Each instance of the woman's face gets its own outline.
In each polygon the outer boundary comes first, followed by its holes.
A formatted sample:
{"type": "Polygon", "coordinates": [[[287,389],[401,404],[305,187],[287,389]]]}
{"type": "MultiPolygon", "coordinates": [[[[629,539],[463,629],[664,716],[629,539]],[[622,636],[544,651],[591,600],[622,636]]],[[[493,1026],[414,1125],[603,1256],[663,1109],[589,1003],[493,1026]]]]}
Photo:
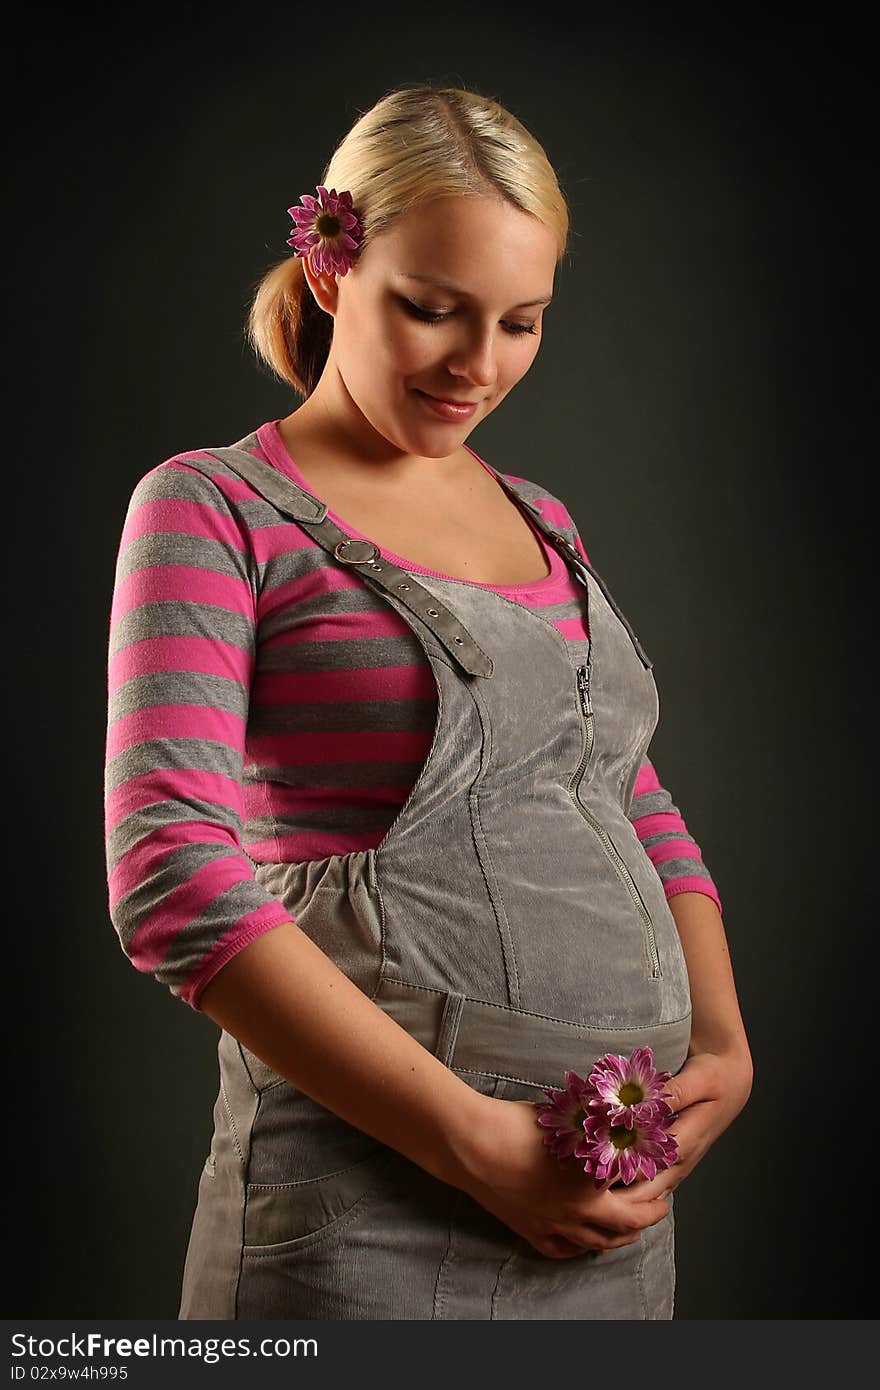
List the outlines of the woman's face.
{"type": "Polygon", "coordinates": [[[543,310],[552,293],[557,254],[556,237],[543,222],[499,199],[475,196],[438,198],[411,211],[389,231],[369,242],[345,276],[308,276],[313,289],[323,281],[322,305],[334,314],[333,339],[327,365],[312,398],[345,414],[347,424],[370,451],[381,442],[370,438],[371,430],[406,456],[441,459],[456,451],[479,422],[492,412],[530,368],[540,346],[543,310]],[[473,414],[447,420],[426,402],[425,394],[436,399],[474,403],[473,414]]]}

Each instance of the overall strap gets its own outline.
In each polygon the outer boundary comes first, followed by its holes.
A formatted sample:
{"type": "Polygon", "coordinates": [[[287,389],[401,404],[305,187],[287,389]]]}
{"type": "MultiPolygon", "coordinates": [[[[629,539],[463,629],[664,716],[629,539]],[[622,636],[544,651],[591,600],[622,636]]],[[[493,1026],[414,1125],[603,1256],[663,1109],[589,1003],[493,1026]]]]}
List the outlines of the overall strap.
{"type": "MultiPolygon", "coordinates": [[[[296,521],[331,557],[355,570],[369,586],[391,595],[432,631],[458,665],[469,675],[492,677],[495,663],[482,649],[467,629],[446,606],[408,572],[392,563],[373,542],[350,536],[329,518],[327,505],[271,466],[243,449],[222,447],[198,451],[218,460],[244,479],[280,512],[296,521]]],[[[199,467],[200,460],[185,458],[186,464],[208,474],[207,467],[199,467]]]]}
{"type": "Polygon", "coordinates": [[[585,571],[592,575],[609,605],[626,630],[639,657],[646,669],[652,669],[653,663],[642,646],[632,626],[615,600],[607,584],[590,563],[583,558],[571,539],[552,527],[532,500],[524,495],[516,484],[507,479],[490,465],[486,464],[499,483],[514,500],[527,509],[532,518],[549,540],[553,542],[574,572],[576,577],[586,586],[585,571]]]}

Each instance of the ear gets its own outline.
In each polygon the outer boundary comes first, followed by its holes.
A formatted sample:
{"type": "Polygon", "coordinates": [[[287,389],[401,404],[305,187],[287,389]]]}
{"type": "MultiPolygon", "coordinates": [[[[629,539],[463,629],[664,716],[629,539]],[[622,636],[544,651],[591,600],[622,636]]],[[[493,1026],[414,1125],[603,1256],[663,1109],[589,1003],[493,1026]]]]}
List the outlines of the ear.
{"type": "Polygon", "coordinates": [[[318,276],[312,267],[311,251],[308,256],[302,258],[303,269],[308,284],[314,297],[320,308],[335,318],[338,297],[338,276],[334,273],[323,272],[318,276]]]}

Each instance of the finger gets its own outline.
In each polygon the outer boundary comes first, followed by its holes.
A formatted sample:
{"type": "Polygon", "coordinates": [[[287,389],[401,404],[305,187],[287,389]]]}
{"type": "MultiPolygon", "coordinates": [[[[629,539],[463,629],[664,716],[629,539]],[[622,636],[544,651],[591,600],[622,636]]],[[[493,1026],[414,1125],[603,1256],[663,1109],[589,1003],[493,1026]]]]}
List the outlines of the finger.
{"type": "Polygon", "coordinates": [[[664,1097],[676,1112],[702,1100],[715,1099],[720,1094],[721,1078],[720,1069],[715,1059],[709,1054],[700,1054],[699,1056],[688,1058],[680,1070],[664,1083],[663,1090],[664,1097]]]}
{"type": "Polygon", "coordinates": [[[623,1247],[634,1243],[639,1239],[640,1231],[617,1234],[603,1231],[600,1227],[588,1226],[582,1239],[584,1243],[583,1248],[591,1249],[599,1253],[623,1247]]]}
{"type": "Polygon", "coordinates": [[[638,1201],[619,1201],[616,1193],[607,1194],[610,1202],[594,1205],[588,1216],[589,1224],[600,1227],[615,1233],[628,1233],[661,1220],[669,1212],[665,1194],[661,1193],[638,1201]]]}
{"type": "Polygon", "coordinates": [[[641,1175],[630,1184],[615,1191],[612,1195],[622,1197],[630,1204],[639,1204],[665,1198],[676,1188],[681,1180],[680,1176],[674,1176],[679,1165],[675,1165],[660,1172],[652,1179],[641,1175]]]}
{"type": "Polygon", "coordinates": [[[638,1240],[640,1233],[615,1234],[594,1226],[587,1225],[571,1237],[557,1236],[552,1238],[552,1247],[559,1257],[565,1258],[584,1255],[590,1253],[596,1255],[631,1244],[638,1240]]]}

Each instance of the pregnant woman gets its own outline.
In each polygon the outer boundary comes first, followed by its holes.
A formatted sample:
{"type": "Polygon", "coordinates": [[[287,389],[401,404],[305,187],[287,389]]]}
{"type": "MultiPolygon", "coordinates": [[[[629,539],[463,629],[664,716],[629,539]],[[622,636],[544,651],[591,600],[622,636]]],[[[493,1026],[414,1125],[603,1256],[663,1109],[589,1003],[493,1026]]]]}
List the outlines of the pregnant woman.
{"type": "MultiPolygon", "coordinates": [[[[106,785],[107,862],[111,918],[130,962],[219,1025],[219,1087],[183,1275],[180,1319],[671,1319],[675,1284],[672,1194],[747,1102],[753,1075],[715,887],[698,847],[646,755],[659,715],[651,660],[587,553],[568,506],[539,480],[556,435],[545,433],[540,456],[487,462],[465,440],[524,377],[536,356],[570,226],[566,204],[544,149],[509,110],[476,92],[426,86],[391,91],[353,124],[314,189],[291,208],[290,254],[264,276],[250,308],[249,335],[262,360],[304,399],[287,417],[262,423],[231,445],[182,451],[151,469],[134,488],[120,544],[111,623],[106,785]],[[626,1054],[647,1045],[670,1079],[678,1162],[649,1179],[597,1183],[577,1161],[560,1162],[545,1143],[533,1102],[608,1051],[626,1054]]],[[[587,493],[602,486],[585,449],[565,462],[587,493]]]]}

